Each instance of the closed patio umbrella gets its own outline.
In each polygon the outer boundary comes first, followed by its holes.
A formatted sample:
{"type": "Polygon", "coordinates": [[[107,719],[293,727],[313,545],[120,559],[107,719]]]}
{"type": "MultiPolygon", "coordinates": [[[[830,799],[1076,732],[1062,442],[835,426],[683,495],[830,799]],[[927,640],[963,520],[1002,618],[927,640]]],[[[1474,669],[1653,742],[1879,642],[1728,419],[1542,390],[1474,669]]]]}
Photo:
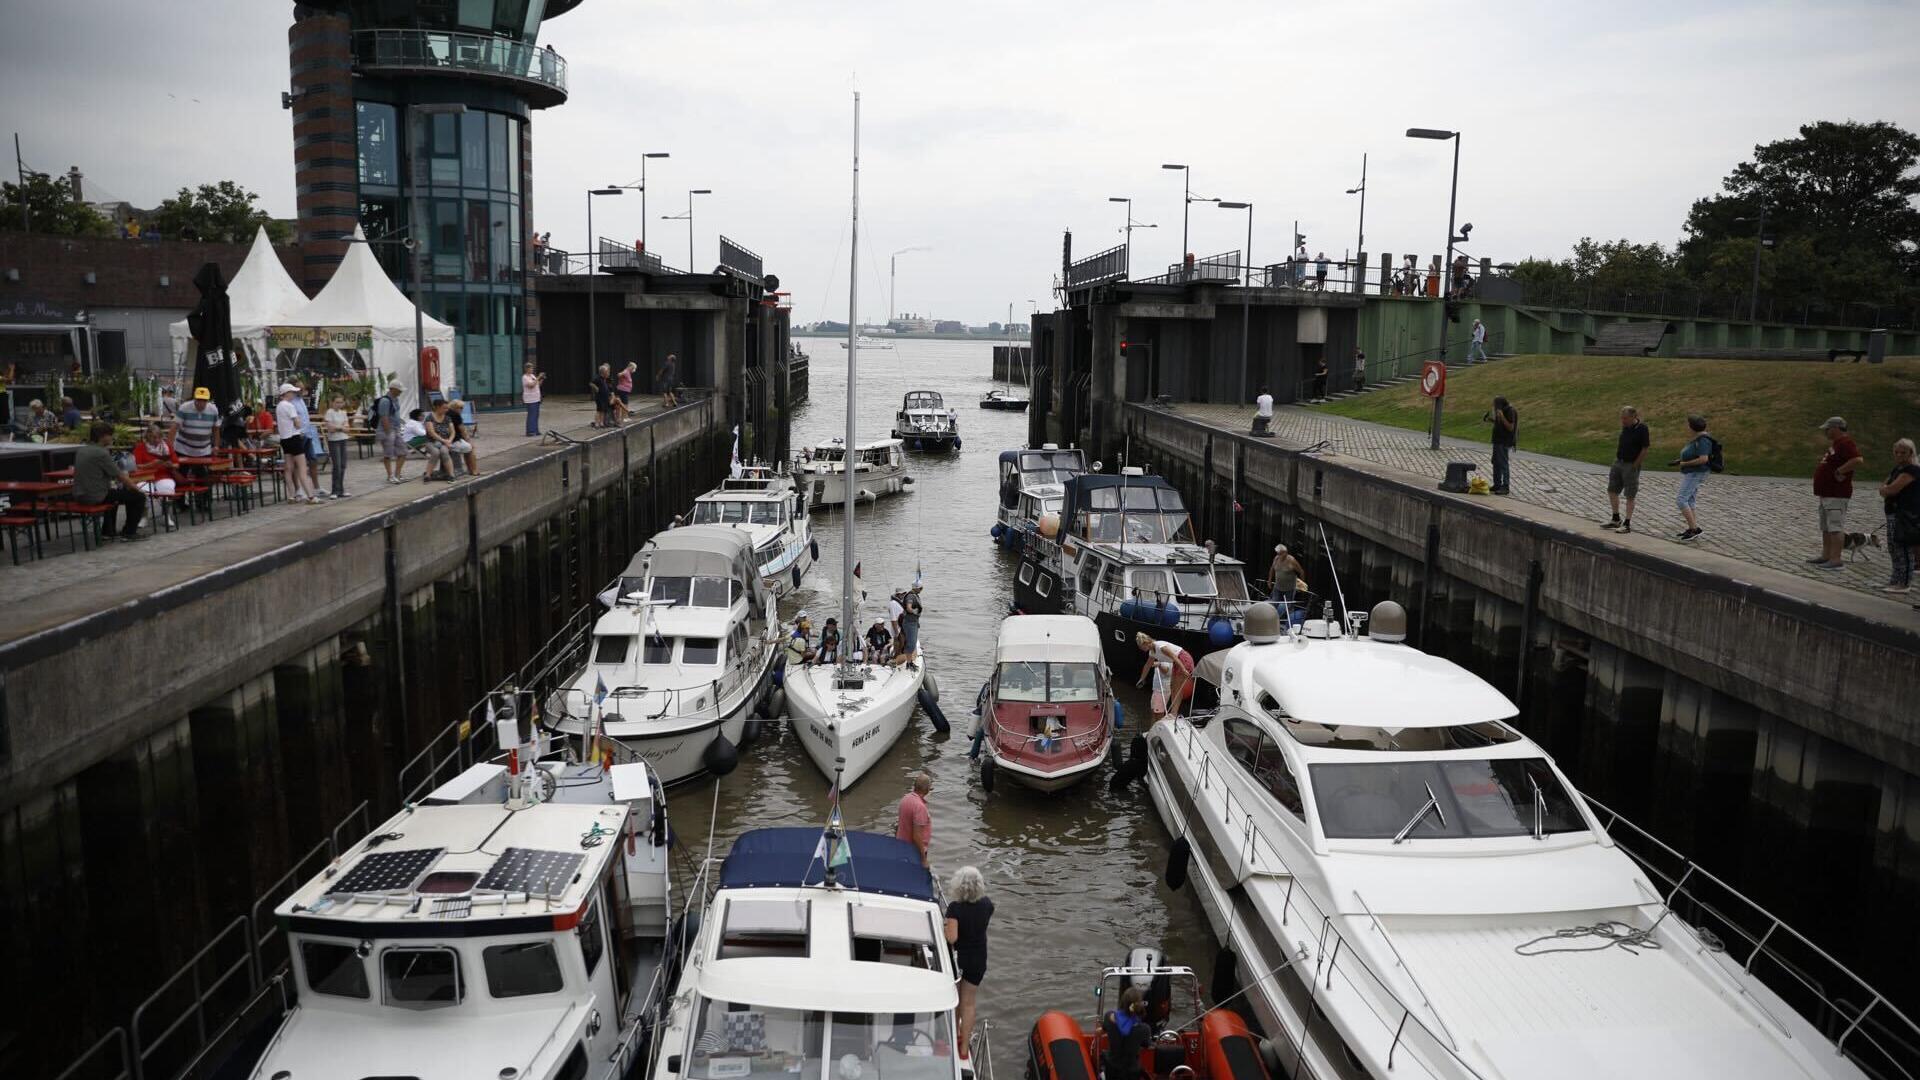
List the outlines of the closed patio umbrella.
{"type": "Polygon", "coordinates": [[[189,329],[197,344],[192,385],[208,387],[214,403],[224,414],[228,406],[240,393],[237,367],[231,332],[231,309],[224,276],[217,264],[207,261],[195,276],[194,283],[201,295],[199,302],[188,318],[189,329]]]}

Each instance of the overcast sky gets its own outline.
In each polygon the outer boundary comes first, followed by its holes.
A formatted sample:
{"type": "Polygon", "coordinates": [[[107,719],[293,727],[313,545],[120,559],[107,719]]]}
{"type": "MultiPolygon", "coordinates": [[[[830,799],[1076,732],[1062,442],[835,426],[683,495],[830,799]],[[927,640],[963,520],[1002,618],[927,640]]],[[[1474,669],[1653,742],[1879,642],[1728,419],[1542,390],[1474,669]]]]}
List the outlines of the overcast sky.
{"type": "MultiPolygon", "coordinates": [[[[903,247],[896,308],[981,323],[1049,297],[1066,228],[1080,256],[1121,242],[1122,195],[1137,199],[1134,270],[1149,274],[1180,255],[1181,177],[1162,162],[1190,163],[1195,194],[1255,202],[1255,260],[1280,258],[1296,217],[1311,249],[1337,256],[1354,246],[1361,153],[1369,153],[1368,250],[1435,253],[1445,238],[1448,146],[1403,138],[1409,125],[1462,129],[1461,220],[1474,222],[1475,257],[1561,256],[1580,235],[1673,242],[1688,207],[1752,149],[1814,119],[1882,119],[1920,130],[1920,6],[1908,2],[1508,4],[1207,3],[762,3],[587,0],[542,35],[570,64],[572,100],[535,116],[534,226],[574,249],[585,236],[584,188],[636,180],[641,150],[673,154],[650,166],[650,244],[674,265],[687,264],[685,223],[658,220],[685,207],[688,187],[715,189],[699,201],[697,266],[712,266],[716,230],[761,253],[793,294],[798,322],[845,315],[852,89],[864,93],[862,316],[885,316],[887,257],[903,247]]],[[[290,115],[279,108],[292,3],[269,0],[0,0],[0,105],[30,167],[57,173],[77,163],[88,177],[89,195],[153,206],[180,186],[231,177],[256,192],[277,217],[294,213],[290,115]]],[[[1245,214],[1194,205],[1189,248],[1202,255],[1243,246],[1245,214]]],[[[640,198],[632,194],[596,202],[596,232],[626,239],[640,234],[640,198]]]]}

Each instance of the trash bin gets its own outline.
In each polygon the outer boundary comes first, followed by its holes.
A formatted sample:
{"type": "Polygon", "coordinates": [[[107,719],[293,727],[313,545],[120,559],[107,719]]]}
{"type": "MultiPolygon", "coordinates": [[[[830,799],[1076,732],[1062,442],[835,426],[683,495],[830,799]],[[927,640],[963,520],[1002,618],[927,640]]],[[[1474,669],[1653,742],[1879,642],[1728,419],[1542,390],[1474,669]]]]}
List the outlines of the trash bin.
{"type": "Polygon", "coordinates": [[[1869,333],[1866,358],[1869,364],[1879,364],[1884,362],[1886,354],[1886,341],[1887,333],[1885,329],[1871,329],[1869,333]]]}

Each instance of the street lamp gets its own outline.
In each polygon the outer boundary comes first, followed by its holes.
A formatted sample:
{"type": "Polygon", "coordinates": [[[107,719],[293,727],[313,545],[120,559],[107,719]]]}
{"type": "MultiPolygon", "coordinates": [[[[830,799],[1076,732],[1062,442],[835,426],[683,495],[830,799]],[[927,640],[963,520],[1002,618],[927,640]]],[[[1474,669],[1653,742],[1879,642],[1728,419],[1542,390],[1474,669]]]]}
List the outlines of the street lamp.
{"type": "MultiPolygon", "coordinates": [[[[1455,240],[1454,226],[1457,201],[1458,166],[1461,138],[1461,132],[1437,129],[1409,128],[1406,132],[1406,137],[1441,141],[1453,140],[1454,148],[1446,247],[1442,270],[1443,280],[1451,273],[1453,247],[1455,240]]],[[[1451,303],[1443,298],[1439,321],[1437,357],[1444,363],[1446,356],[1447,310],[1451,303]]],[[[1440,449],[1440,431],[1443,405],[1441,397],[1435,397],[1430,438],[1430,449],[1440,449]]]]}
{"type": "Polygon", "coordinates": [[[711,189],[690,189],[688,193],[688,208],[683,214],[669,215],[663,215],[662,220],[686,220],[688,224],[689,252],[687,273],[695,273],[694,267],[694,196],[713,193],[711,189]]]}
{"type": "Polygon", "coordinates": [[[1165,170],[1177,170],[1183,172],[1183,236],[1179,262],[1184,266],[1186,256],[1188,252],[1189,232],[1188,211],[1192,202],[1190,179],[1190,169],[1188,165],[1167,163],[1161,167],[1165,170]]]}
{"type": "Polygon", "coordinates": [[[642,197],[641,255],[645,255],[647,231],[647,222],[646,171],[648,159],[663,159],[671,157],[668,152],[646,152],[641,155],[641,177],[639,187],[642,197]]]}
{"type": "Polygon", "coordinates": [[[1249,202],[1226,201],[1220,200],[1215,202],[1219,208],[1233,210],[1244,209],[1247,213],[1247,238],[1243,258],[1245,266],[1245,276],[1242,295],[1243,318],[1239,381],[1244,395],[1248,367],[1248,344],[1250,333],[1251,247],[1253,221],[1253,204],[1249,202]]]}
{"type": "Polygon", "coordinates": [[[1358,186],[1346,190],[1347,194],[1360,194],[1359,219],[1354,257],[1356,261],[1355,275],[1358,288],[1354,291],[1364,292],[1364,269],[1356,264],[1364,256],[1364,224],[1365,198],[1367,182],[1367,154],[1363,152],[1363,163],[1362,176],[1358,186]]]}
{"type": "Polygon", "coordinates": [[[456,116],[466,114],[466,105],[458,103],[409,104],[408,109],[410,223],[409,228],[419,226],[413,233],[411,268],[414,288],[417,393],[421,402],[425,403],[424,330],[424,315],[423,306],[426,289],[422,257],[432,230],[426,227],[421,206],[421,190],[427,179],[420,165],[420,152],[423,141],[416,127],[418,117],[443,115],[456,116]]]}
{"type": "Polygon", "coordinates": [[[912,246],[890,253],[888,325],[890,325],[894,316],[895,282],[897,270],[897,255],[906,253],[928,251],[928,248],[920,246],[912,246]]]}
{"type": "Polygon", "coordinates": [[[587,190],[587,231],[588,239],[587,266],[589,281],[588,289],[589,309],[589,336],[590,372],[597,372],[599,362],[597,350],[597,325],[595,319],[596,269],[597,244],[592,227],[593,197],[622,195],[625,189],[616,185],[587,190]]]}
{"type": "MultiPolygon", "coordinates": [[[[1757,321],[1757,299],[1759,280],[1761,251],[1766,242],[1764,231],[1765,227],[1767,207],[1762,203],[1756,227],[1750,302],[1749,323],[1757,321]]],[[[1731,220],[1735,223],[1743,224],[1750,220],[1743,216],[1737,216],[1731,220]]]]}
{"type": "Polygon", "coordinates": [[[1127,276],[1130,280],[1131,264],[1131,231],[1136,228],[1144,229],[1151,228],[1157,228],[1157,224],[1139,223],[1132,217],[1131,208],[1133,200],[1129,197],[1110,197],[1108,201],[1112,203],[1124,203],[1126,207],[1126,221],[1123,231],[1125,235],[1125,252],[1127,276]]]}

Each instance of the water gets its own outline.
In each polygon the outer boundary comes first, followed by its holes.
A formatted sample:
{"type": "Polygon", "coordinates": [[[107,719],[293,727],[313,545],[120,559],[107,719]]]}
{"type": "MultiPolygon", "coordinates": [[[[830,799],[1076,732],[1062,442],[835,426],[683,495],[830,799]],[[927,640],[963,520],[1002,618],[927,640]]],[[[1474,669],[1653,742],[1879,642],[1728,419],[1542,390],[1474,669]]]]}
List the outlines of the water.
{"type": "MultiPolygon", "coordinates": [[[[918,768],[933,774],[931,864],[940,876],[971,863],[983,871],[996,906],[979,1014],[993,1026],[995,1072],[1007,1080],[1020,1076],[1027,1032],[1040,1011],[1063,1007],[1082,1020],[1090,1016],[1100,967],[1121,962],[1135,944],[1154,944],[1208,976],[1215,945],[1192,893],[1173,894],[1161,880],[1168,840],[1142,785],[1111,794],[1105,770],[1070,791],[1043,797],[1002,780],[988,796],[966,758],[975,694],[989,673],[999,621],[1009,608],[1015,560],[992,545],[999,451],[1025,445],[1026,415],[978,409],[978,398],[991,387],[991,342],[901,341],[895,350],[862,351],[857,403],[860,441],[886,438],[906,390],[937,389],[958,414],[964,449],[951,456],[908,455],[916,490],[858,508],[856,548],[868,597],[856,620],[861,629],[883,615],[887,596],[926,574],[921,642],[953,732],[938,736],[923,716],[843,801],[848,827],[892,833],[898,801],[918,768]]],[[[723,855],[731,838],[752,827],[823,820],[827,784],[792,736],[785,731],[747,747],[738,770],[721,782],[714,851],[723,855]]],[[[844,433],[845,351],[832,339],[800,339],[812,358],[810,402],[794,410],[793,446],[813,445],[844,433]]],[[[822,557],[783,611],[806,607],[816,627],[839,611],[843,518],[833,510],[814,518],[822,557]]],[[[696,849],[706,834],[711,786],[676,790],[672,807],[678,833],[696,849]]],[[[1122,699],[1129,726],[1147,714],[1144,694],[1124,686],[1122,699]]]]}

